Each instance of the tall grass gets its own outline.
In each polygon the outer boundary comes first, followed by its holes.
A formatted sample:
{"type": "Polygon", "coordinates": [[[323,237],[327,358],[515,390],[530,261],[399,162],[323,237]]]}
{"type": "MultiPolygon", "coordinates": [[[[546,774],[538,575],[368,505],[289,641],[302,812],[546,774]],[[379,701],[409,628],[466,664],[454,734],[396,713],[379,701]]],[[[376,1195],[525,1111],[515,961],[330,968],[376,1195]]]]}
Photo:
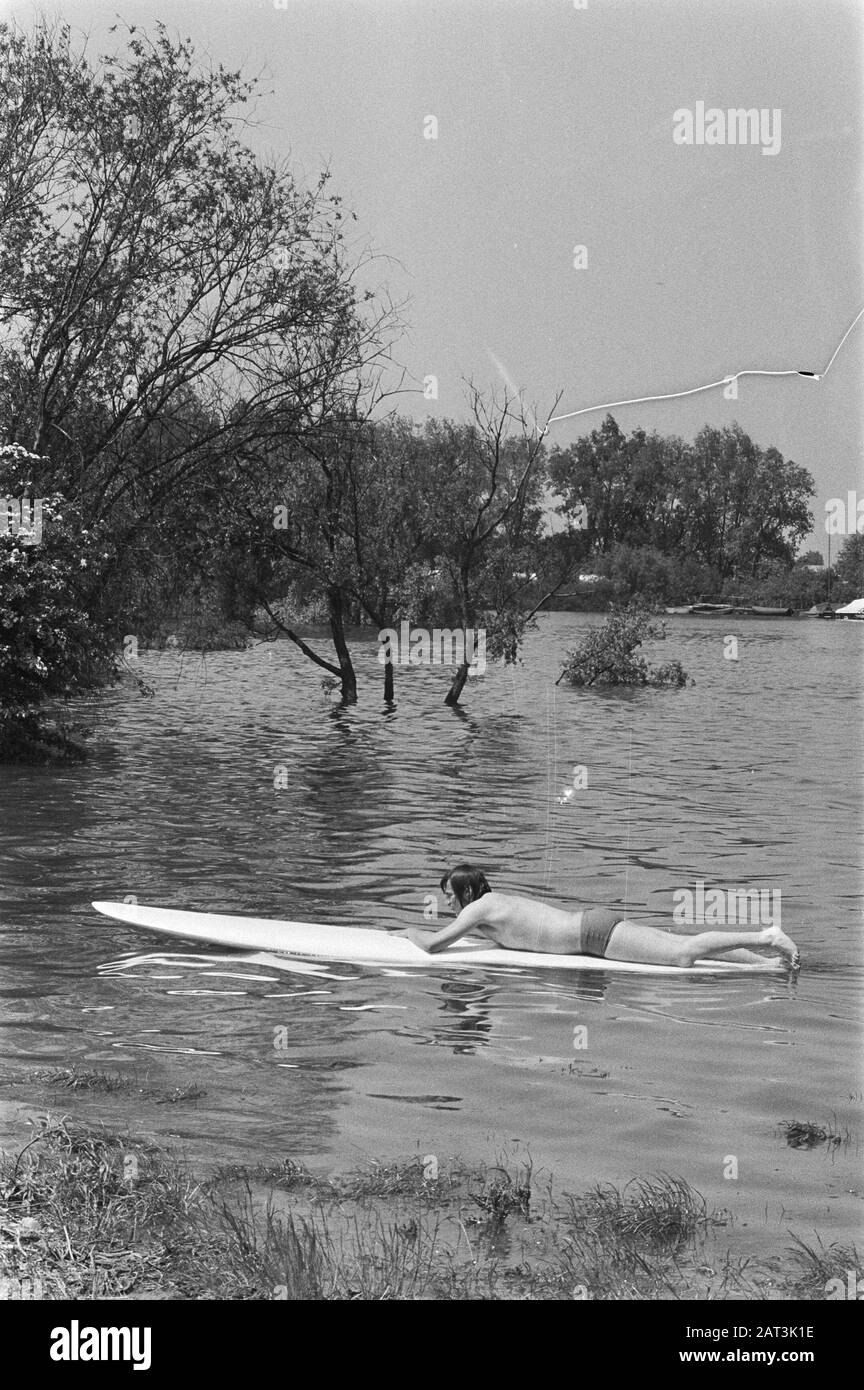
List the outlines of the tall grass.
{"type": "Polygon", "coordinates": [[[607,1183],[559,1204],[551,1191],[539,1192],[530,1167],[444,1165],[431,1180],[421,1162],[375,1165],[366,1171],[333,1178],[318,1178],[290,1159],[274,1168],[225,1170],[202,1182],[170,1154],[131,1136],[46,1120],[19,1154],[0,1156],[0,1219],[9,1239],[0,1248],[0,1276],[43,1289],[43,1297],[81,1299],[120,1297],[314,1301],[751,1298],[783,1287],[790,1297],[824,1298],[826,1281],[857,1268],[857,1253],[850,1247],[796,1244],[766,1271],[714,1246],[717,1231],[729,1222],[679,1176],[639,1177],[620,1190],[607,1183]]]}

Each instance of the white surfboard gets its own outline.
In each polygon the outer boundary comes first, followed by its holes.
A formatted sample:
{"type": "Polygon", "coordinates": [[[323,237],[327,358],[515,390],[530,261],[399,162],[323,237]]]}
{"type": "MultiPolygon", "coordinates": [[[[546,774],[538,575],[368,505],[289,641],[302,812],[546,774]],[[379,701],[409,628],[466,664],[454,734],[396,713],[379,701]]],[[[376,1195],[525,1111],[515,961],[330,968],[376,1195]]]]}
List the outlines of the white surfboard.
{"type": "Polygon", "coordinates": [[[390,968],[443,968],[493,967],[620,971],[670,975],[775,971],[783,966],[775,959],[752,965],[706,959],[689,968],[633,963],[589,956],[557,955],[498,948],[466,936],[436,955],[425,952],[401,934],[368,929],[159,908],[115,902],[94,902],[91,906],[104,915],[159,934],[249,951],[285,954],[305,959],[390,968]]]}

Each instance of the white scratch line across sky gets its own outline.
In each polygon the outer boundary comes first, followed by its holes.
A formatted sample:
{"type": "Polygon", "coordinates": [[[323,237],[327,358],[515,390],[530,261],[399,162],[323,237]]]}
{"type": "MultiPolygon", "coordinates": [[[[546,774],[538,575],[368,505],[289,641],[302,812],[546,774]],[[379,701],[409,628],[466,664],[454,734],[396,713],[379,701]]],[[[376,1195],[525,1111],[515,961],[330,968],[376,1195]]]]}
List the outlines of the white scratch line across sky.
{"type": "MultiPolygon", "coordinates": [[[[508,373],[504,365],[489,347],[484,344],[487,353],[493,364],[516,399],[521,399],[521,393],[508,373]]],[[[534,424],[534,432],[542,437],[546,430],[541,431],[533,411],[528,406],[526,408],[534,424]]]]}
{"type": "Polygon", "coordinates": [[[842,347],[864,313],[863,307],[847,329],[833,353],[827,365],[821,373],[798,370],[777,370],[747,369],[729,375],[714,382],[680,391],[618,401],[585,407],[578,410],[551,417],[542,432],[545,436],[551,424],[600,410],[605,410],[633,404],[681,398],[727,385],[745,376],[803,376],[819,382],[826,376],[842,347]]]}

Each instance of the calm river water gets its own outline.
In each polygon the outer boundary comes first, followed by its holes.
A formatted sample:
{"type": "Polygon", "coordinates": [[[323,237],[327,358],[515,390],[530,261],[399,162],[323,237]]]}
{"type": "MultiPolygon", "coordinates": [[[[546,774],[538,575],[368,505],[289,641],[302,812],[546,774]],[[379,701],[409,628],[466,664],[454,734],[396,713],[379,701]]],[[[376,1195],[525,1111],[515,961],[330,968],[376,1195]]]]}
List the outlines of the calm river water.
{"type": "MultiPolygon", "coordinates": [[[[739,1241],[784,1246],[790,1231],[830,1240],[860,1237],[862,1204],[859,1020],[862,991],[861,688],[864,623],[669,619],[667,639],[648,656],[681,659],[697,683],[681,691],[590,692],[553,686],[563,656],[594,616],[545,615],[516,669],[492,668],[468,686],[461,712],[445,708],[446,672],[431,667],[397,671],[397,708],[385,710],[372,636],[355,642],[362,703],[345,711],[322,695],[318,673],[287,643],[207,657],[144,654],[137,668],[156,693],[148,700],[127,683],[99,701],[92,758],[70,770],[3,769],[0,801],[5,869],[0,900],[6,1081],[23,1082],[37,1066],[122,1070],[152,1087],[197,1084],[207,1095],[182,1105],[61,1093],[57,1108],[155,1134],[202,1163],[277,1161],[291,1155],[322,1171],[433,1152],[442,1157],[531,1159],[561,1191],[663,1171],[679,1174],[732,1214],[739,1241]],[[463,857],[477,860],[500,889],[547,895],[562,904],[611,904],[652,923],[669,922],[675,889],[758,887],[782,892],[782,924],[803,949],[801,977],[686,978],[520,970],[455,974],[436,967],[409,978],[335,966],[329,978],[296,972],[288,959],[206,955],[181,943],[165,954],[156,939],[94,914],[89,901],[136,895],[140,903],[387,928],[418,922],[444,868],[463,857]],[[844,1141],[807,1150],[788,1147],[782,1123],[793,1119],[834,1126],[844,1141]],[[587,769],[587,785],[564,797],[577,764],[587,769]],[[738,631],[738,660],[723,658],[726,632],[738,631]],[[280,765],[289,785],[273,787],[280,765]]],[[[3,1093],[25,1103],[29,1086],[15,1085],[3,1093]]]]}

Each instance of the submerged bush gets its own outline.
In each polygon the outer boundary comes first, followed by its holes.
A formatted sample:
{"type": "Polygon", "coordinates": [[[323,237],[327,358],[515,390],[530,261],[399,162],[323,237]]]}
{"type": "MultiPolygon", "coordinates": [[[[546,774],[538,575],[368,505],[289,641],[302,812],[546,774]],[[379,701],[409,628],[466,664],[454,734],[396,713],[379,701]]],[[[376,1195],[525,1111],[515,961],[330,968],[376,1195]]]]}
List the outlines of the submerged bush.
{"type": "Polygon", "coordinates": [[[671,661],[652,669],[637,650],[645,639],[665,639],[665,624],[654,622],[649,611],[633,603],[623,608],[614,609],[603,625],[589,631],[578,648],[567,653],[564,668],[556,684],[563,679],[572,686],[610,685],[680,687],[687,684],[688,677],[679,661],[671,661]]]}
{"type": "Polygon", "coordinates": [[[664,664],[649,671],[648,684],[659,687],[672,687],[679,688],[685,686],[688,681],[688,676],[680,662],[676,660],[664,664]]]}

